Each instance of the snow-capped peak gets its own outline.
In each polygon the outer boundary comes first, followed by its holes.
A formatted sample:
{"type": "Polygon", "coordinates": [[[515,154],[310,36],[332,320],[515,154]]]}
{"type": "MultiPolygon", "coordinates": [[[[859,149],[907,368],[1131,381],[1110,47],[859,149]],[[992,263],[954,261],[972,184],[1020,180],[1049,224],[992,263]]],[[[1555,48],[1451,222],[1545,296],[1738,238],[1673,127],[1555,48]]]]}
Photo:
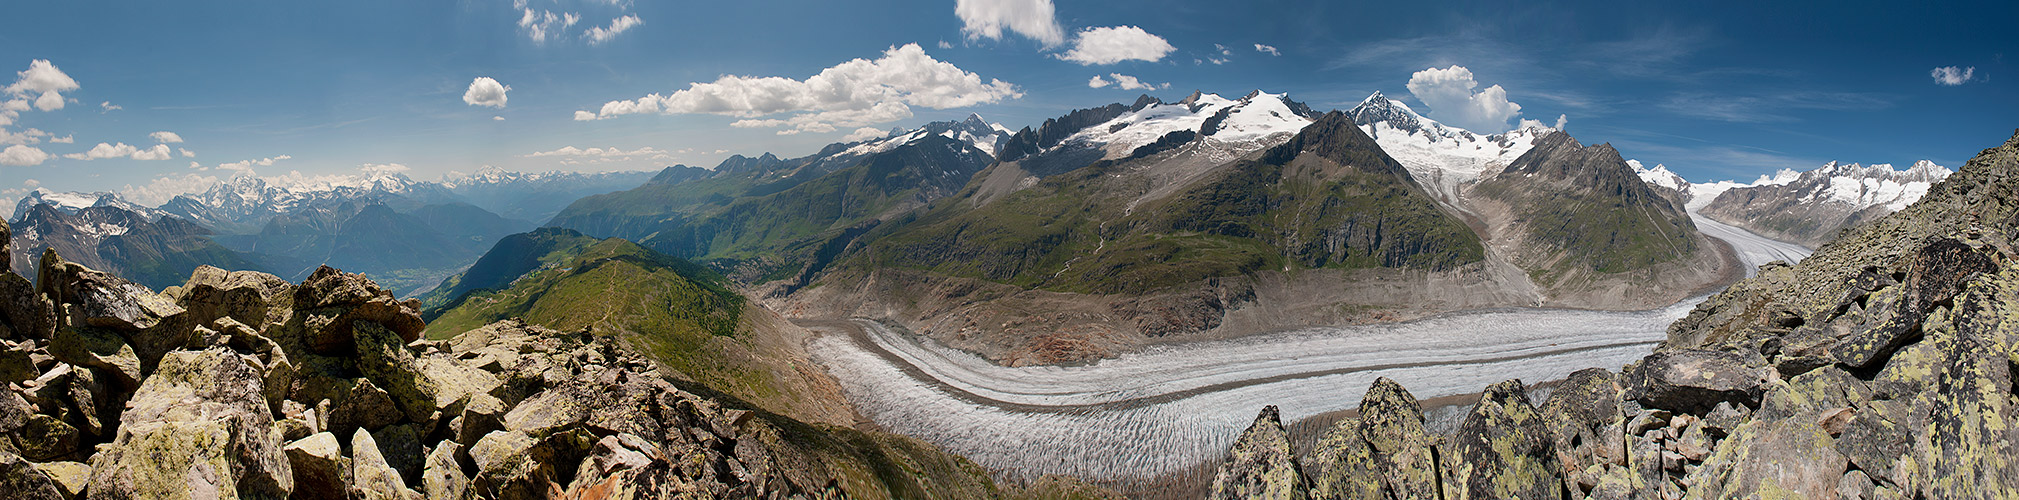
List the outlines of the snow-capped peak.
{"type": "Polygon", "coordinates": [[[150,219],[156,218],[162,212],[126,200],[115,193],[105,192],[59,192],[44,188],[36,188],[18,201],[11,216],[15,217],[22,216],[30,209],[39,204],[47,204],[61,212],[74,214],[83,209],[93,207],[112,207],[137,212],[150,219]]]}
{"type": "Polygon", "coordinates": [[[1417,179],[1447,203],[1455,204],[1460,185],[1477,180],[1484,172],[1500,170],[1533,148],[1534,141],[1556,131],[1547,127],[1526,127],[1504,133],[1486,135],[1442,124],[1415,112],[1405,104],[1386,97],[1378,90],[1349,112],[1348,116],[1417,179]]]}
{"type": "Polygon", "coordinates": [[[1196,92],[1176,103],[1147,104],[1136,111],[1125,113],[1104,123],[1086,128],[1066,139],[1061,145],[1102,148],[1110,159],[1128,156],[1138,148],[1156,141],[1173,132],[1195,131],[1234,154],[1260,149],[1270,143],[1293,135],[1314,121],[1308,108],[1289,99],[1286,94],[1271,94],[1256,90],[1239,99],[1227,99],[1219,95],[1196,92]]]}
{"type": "Polygon", "coordinates": [[[860,156],[888,151],[933,135],[937,135],[968,143],[993,157],[1000,146],[1007,142],[1012,134],[1006,127],[988,122],[978,114],[971,114],[962,121],[933,122],[914,130],[894,128],[885,137],[861,142],[840,152],[835,156],[860,156]]]}
{"type": "Polygon", "coordinates": [[[1687,192],[1691,184],[1682,177],[1668,170],[1664,165],[1658,164],[1651,169],[1643,167],[1642,163],[1637,160],[1627,160],[1627,163],[1644,182],[1652,186],[1663,188],[1679,192],[1687,192]]]}

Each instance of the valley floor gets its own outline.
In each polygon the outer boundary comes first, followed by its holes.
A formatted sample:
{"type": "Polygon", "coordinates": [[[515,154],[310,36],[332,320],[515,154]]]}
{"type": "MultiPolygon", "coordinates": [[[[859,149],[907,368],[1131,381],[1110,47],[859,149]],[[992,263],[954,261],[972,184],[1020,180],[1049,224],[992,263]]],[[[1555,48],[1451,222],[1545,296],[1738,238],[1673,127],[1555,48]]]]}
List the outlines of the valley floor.
{"type": "MultiPolygon", "coordinates": [[[[1160,346],[1083,366],[1007,367],[870,320],[804,322],[819,334],[809,345],[809,354],[839,380],[858,411],[883,429],[927,440],[1009,476],[1028,478],[1055,473],[1115,483],[1170,484],[1220,458],[1260,406],[1278,404],[1286,423],[1356,408],[1366,387],[1377,377],[1393,378],[1424,399],[1478,392],[1476,388],[1513,377],[1533,383],[1560,379],[1581,368],[1617,367],[1640,358],[1665,337],[1666,327],[1705,299],[1697,297],[1659,309],[1623,312],[1525,308],[1460,312],[1403,323],[1303,329],[1227,340],[1160,346]]],[[[1771,260],[1797,260],[1809,254],[1807,248],[1772,240],[1700,217],[1693,217],[1703,232],[1730,243],[1748,270],[1771,260]]]]}

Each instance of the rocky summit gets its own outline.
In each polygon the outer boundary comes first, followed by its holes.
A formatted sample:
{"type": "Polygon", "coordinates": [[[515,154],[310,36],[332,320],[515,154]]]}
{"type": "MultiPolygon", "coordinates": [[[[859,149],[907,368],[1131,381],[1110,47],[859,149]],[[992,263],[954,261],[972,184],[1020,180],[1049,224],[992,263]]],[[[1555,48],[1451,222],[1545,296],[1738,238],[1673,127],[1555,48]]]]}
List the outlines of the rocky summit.
{"type": "Polygon", "coordinates": [[[811,426],[688,392],[670,382],[655,363],[610,336],[553,330],[516,320],[495,322],[443,340],[419,340],[425,326],[413,301],[400,301],[363,276],[322,267],[298,285],[264,273],[199,268],[185,284],[159,292],[65,260],[52,251],[40,258],[36,288],[14,274],[0,277],[0,496],[25,499],[334,498],[365,499],[995,497],[994,485],[973,465],[906,438],[811,426]]]}
{"type": "Polygon", "coordinates": [[[2019,254],[2012,246],[2019,224],[2019,136],[1983,152],[1913,206],[1848,232],[1797,265],[1775,263],[1712,298],[1670,328],[1669,339],[1654,353],[1618,371],[1585,369],[1554,385],[1539,406],[1519,380],[1488,386],[1459,426],[1448,435],[1429,435],[1420,405],[1398,384],[1381,378],[1370,388],[1357,416],[1342,419],[1310,450],[1292,450],[1291,440],[1269,437],[1284,432],[1272,405],[1239,440],[1222,465],[1211,495],[1217,498],[1494,498],[1643,499],[1762,498],[1938,499],[2019,497],[2019,287],[2019,254]]]}

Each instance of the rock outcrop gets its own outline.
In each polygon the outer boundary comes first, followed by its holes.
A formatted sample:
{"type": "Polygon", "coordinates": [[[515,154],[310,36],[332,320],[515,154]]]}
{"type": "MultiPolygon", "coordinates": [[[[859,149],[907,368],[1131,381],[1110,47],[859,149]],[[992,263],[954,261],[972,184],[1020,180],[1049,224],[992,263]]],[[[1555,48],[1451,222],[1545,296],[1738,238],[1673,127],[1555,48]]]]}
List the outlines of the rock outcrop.
{"type": "Polygon", "coordinates": [[[1907,209],[1851,230],[1798,265],[1773,264],[1712,298],[1670,328],[1669,338],[1657,351],[1616,373],[1596,368],[1577,372],[1559,384],[1539,409],[1530,404],[1517,381],[1492,385],[1452,436],[1400,441],[1382,438],[1373,422],[1419,422],[1412,399],[1384,379],[1373,385],[1357,419],[1345,419],[1303,462],[1315,498],[1555,498],[1588,499],[1813,498],[2019,498],[2019,287],[2019,253],[2014,250],[2019,218],[2019,135],[2000,147],[1986,150],[1907,209]],[[1440,481],[1427,494],[1397,488],[1396,458],[1414,449],[1440,460],[1402,470],[1437,471],[1440,481]]]}
{"type": "Polygon", "coordinates": [[[19,276],[0,273],[0,429],[0,497],[57,499],[292,498],[328,499],[992,497],[999,493],[974,465],[906,438],[800,423],[687,392],[671,382],[654,362],[609,336],[553,330],[507,319],[443,340],[420,340],[424,327],[414,301],[401,301],[364,276],[323,267],[299,285],[258,273],[199,268],[186,283],[160,293],[47,253],[40,259],[40,288],[7,285],[19,276]]]}

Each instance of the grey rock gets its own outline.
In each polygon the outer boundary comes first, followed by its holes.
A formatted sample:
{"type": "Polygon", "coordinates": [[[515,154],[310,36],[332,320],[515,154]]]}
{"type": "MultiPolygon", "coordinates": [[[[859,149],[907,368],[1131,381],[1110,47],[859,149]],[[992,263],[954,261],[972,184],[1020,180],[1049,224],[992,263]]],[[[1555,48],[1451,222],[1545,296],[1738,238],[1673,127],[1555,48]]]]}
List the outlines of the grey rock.
{"type": "Polygon", "coordinates": [[[1627,398],[1639,401],[1643,406],[1702,415],[1723,401],[1750,406],[1757,406],[1767,384],[1777,377],[1777,373],[1760,359],[1726,351],[1704,350],[1671,350],[1658,352],[1643,359],[1627,379],[1629,385],[1627,398]]]}
{"type": "Polygon", "coordinates": [[[1228,457],[1221,465],[1212,484],[1211,499],[1303,499],[1309,496],[1308,487],[1275,406],[1267,406],[1262,410],[1253,423],[1236,441],[1228,457]]]}

